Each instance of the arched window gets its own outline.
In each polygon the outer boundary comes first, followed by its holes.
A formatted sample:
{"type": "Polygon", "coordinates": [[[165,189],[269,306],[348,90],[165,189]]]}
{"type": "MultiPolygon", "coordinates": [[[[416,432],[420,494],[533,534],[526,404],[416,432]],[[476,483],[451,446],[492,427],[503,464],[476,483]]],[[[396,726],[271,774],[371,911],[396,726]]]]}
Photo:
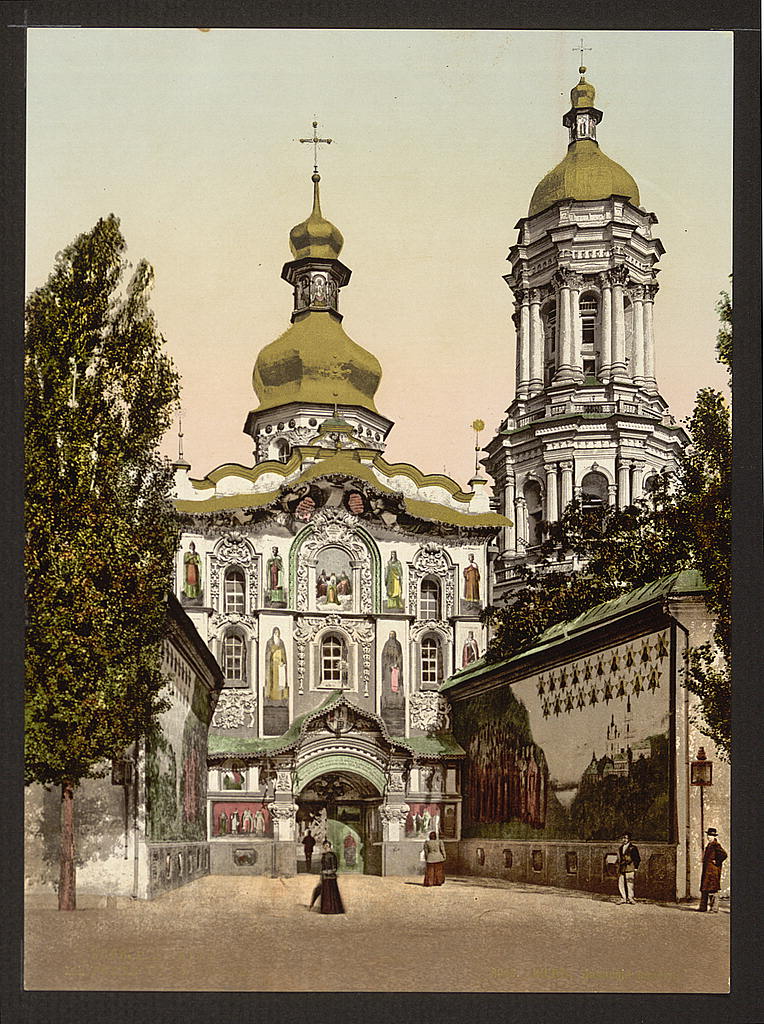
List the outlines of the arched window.
{"type": "Polygon", "coordinates": [[[597,370],[596,329],[598,310],[597,296],[592,293],[585,293],[579,301],[579,312],[581,323],[582,366],[585,377],[595,377],[597,370]]]}
{"type": "Polygon", "coordinates": [[[608,497],[608,482],[604,474],[592,470],[584,476],[581,483],[581,504],[583,512],[595,512],[607,505],[608,497]]]}
{"type": "Polygon", "coordinates": [[[242,685],[247,681],[246,648],[244,639],[238,632],[231,632],[225,635],[223,642],[223,672],[226,685],[242,685]]]}
{"type": "Polygon", "coordinates": [[[273,449],[275,458],[282,463],[288,462],[290,458],[290,448],[288,442],[282,439],[278,439],[274,443],[273,449]]]}
{"type": "Polygon", "coordinates": [[[326,686],[343,687],[347,685],[348,679],[348,667],[346,646],[343,638],[336,634],[327,634],[321,642],[321,683],[326,686]]]}
{"type": "Polygon", "coordinates": [[[245,608],[245,580],[243,571],[239,568],[234,567],[226,570],[224,581],[224,611],[228,614],[244,614],[245,608]]]}
{"type": "Polygon", "coordinates": [[[422,643],[420,679],[423,687],[436,686],[441,681],[443,673],[442,666],[442,657],[440,651],[440,644],[436,637],[425,637],[422,643]]]}
{"type": "Polygon", "coordinates": [[[440,619],[440,587],[437,581],[432,579],[424,579],[421,585],[421,592],[420,615],[422,619],[440,619]]]}
{"type": "Polygon", "coordinates": [[[524,484],[523,495],[525,501],[528,526],[527,545],[532,548],[542,543],[541,523],[543,519],[543,511],[540,484],[534,480],[530,480],[524,484]]]}

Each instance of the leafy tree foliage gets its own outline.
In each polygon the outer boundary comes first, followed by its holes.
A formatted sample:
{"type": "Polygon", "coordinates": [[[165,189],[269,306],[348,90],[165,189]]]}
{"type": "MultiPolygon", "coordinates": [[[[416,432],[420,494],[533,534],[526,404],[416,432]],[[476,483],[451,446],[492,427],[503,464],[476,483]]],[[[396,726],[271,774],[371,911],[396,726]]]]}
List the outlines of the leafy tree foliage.
{"type": "MultiPolygon", "coordinates": [[[[699,728],[713,739],[723,757],[730,755],[730,632],[731,414],[724,394],[707,387],[698,393],[694,410],[687,424],[693,442],[683,457],[675,480],[659,477],[651,494],[624,509],[608,506],[591,512],[575,500],[566,507],[558,523],[547,523],[542,564],[519,569],[519,584],[503,608],[487,608],[483,616],[493,629],[487,657],[495,661],[528,649],[544,630],[631,589],[645,585],[681,568],[698,568],[708,588],[707,604],[715,619],[714,644],[701,645],[690,653],[686,685],[700,698],[699,728]],[[558,562],[572,557],[575,572],[566,571],[558,562]]],[[[732,304],[726,291],[717,306],[721,321],[716,347],[719,360],[732,370],[732,304]]]]}
{"type": "Polygon", "coordinates": [[[116,217],[109,215],[59,253],[47,283],[29,296],[26,308],[25,409],[26,447],[26,533],[25,544],[27,613],[25,719],[25,782],[61,785],[63,805],[62,864],[59,907],[74,907],[72,798],[79,780],[104,774],[104,761],[117,755],[149,729],[164,706],[160,697],[159,645],[165,622],[163,595],[170,585],[170,571],[178,537],[170,498],[171,468],[158,456],[157,445],[169,425],[178,394],[178,379],[147,303],[153,275],[148,263],[141,261],[125,285],[125,243],[116,217]]]}

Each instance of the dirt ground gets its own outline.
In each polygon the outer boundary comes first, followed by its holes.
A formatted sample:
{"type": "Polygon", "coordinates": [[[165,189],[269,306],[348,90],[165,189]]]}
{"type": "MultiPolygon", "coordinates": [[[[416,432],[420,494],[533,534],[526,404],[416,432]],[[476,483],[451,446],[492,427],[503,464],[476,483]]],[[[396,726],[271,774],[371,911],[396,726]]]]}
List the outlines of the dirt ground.
{"type": "Polygon", "coordinates": [[[303,875],[288,878],[210,876],[155,900],[66,913],[31,907],[26,910],[25,988],[31,990],[207,991],[632,992],[719,993],[729,991],[729,913],[701,914],[686,906],[643,903],[627,907],[605,897],[485,879],[449,878],[444,888],[424,889],[420,879],[340,875],[340,886],[347,910],[345,916],[325,916],[306,910],[315,878],[303,875]]]}

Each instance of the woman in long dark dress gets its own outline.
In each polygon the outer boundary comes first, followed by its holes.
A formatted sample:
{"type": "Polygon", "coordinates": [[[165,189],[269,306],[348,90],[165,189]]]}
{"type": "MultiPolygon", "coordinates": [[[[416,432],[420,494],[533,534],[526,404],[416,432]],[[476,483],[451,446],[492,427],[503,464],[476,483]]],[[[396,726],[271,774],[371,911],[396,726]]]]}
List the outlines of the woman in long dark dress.
{"type": "Polygon", "coordinates": [[[320,914],[340,914],[345,912],[339,891],[337,881],[338,860],[328,840],[323,842],[323,850],[321,860],[321,880],[314,890],[309,909],[311,909],[320,895],[320,914]]]}

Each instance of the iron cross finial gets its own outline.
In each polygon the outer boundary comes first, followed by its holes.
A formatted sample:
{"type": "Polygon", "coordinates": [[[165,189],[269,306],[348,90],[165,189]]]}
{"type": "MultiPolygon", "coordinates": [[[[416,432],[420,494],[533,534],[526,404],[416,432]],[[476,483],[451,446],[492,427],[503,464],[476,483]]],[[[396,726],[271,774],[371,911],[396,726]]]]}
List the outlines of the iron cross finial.
{"type": "Polygon", "coordinates": [[[578,50],[580,53],[580,64],[583,65],[584,53],[586,51],[590,52],[593,49],[590,47],[584,47],[583,42],[583,38],[581,38],[579,46],[576,46],[571,49],[574,51],[578,50]]]}
{"type": "Polygon", "coordinates": [[[303,138],[299,139],[299,143],[309,143],[313,145],[314,151],[314,173],[318,173],[317,154],[317,148],[319,144],[331,144],[333,140],[330,138],[318,138],[316,130],[318,126],[318,123],[315,119],[312,123],[313,131],[313,138],[303,138]]]}

